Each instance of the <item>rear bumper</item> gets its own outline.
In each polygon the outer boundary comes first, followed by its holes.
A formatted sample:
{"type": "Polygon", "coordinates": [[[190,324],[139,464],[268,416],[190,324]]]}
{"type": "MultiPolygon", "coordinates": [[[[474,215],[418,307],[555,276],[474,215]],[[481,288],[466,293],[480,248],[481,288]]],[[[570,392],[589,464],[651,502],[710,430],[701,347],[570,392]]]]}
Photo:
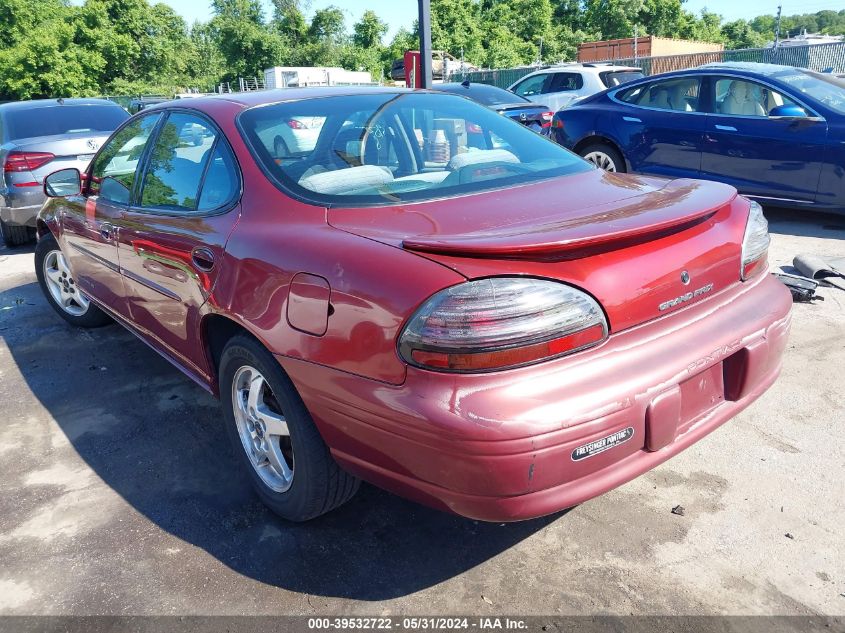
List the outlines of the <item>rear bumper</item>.
{"type": "Polygon", "coordinates": [[[576,505],[631,480],[693,444],[750,404],[776,380],[789,331],[791,300],[788,290],[768,274],[749,285],[745,284],[663,318],[612,336],[604,345],[569,357],[523,369],[473,376],[446,375],[409,368],[404,385],[388,385],[302,361],[279,357],[301,394],[338,463],[357,476],[412,499],[465,516],[488,521],[521,520],[548,514],[576,505]],[[619,432],[627,440],[583,459],[572,458],[575,450],[619,432]]]}
{"type": "Polygon", "coordinates": [[[8,192],[0,197],[0,219],[7,224],[35,227],[37,215],[46,199],[40,187],[32,187],[33,191],[8,192]]]}

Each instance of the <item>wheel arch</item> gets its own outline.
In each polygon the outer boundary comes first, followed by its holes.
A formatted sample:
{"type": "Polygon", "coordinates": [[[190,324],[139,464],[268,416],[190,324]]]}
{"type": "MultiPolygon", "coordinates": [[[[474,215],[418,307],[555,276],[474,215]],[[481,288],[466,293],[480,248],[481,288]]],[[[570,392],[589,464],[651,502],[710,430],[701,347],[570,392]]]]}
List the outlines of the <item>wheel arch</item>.
{"type": "Polygon", "coordinates": [[[597,132],[592,132],[577,142],[573,148],[574,152],[580,155],[582,149],[592,144],[603,144],[608,145],[618,152],[625,162],[627,171],[631,172],[631,165],[625,153],[616,141],[608,136],[597,132]]]}
{"type": "Polygon", "coordinates": [[[248,336],[269,350],[265,343],[245,326],[229,316],[217,313],[212,313],[205,316],[200,323],[200,334],[210,373],[210,386],[214,395],[219,397],[219,366],[222,355],[227,343],[236,336],[241,335],[248,336]]]}

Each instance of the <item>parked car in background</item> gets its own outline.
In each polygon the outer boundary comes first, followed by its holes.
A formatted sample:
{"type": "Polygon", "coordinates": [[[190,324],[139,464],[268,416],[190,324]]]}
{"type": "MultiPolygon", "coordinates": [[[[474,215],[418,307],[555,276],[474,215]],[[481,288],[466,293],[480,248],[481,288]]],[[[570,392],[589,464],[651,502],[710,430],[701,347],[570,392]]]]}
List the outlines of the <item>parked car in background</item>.
{"type": "Polygon", "coordinates": [[[508,89],[516,94],[536,103],[549,106],[555,112],[583,98],[605,90],[644,77],[641,68],[597,63],[585,63],[583,64],[566,64],[538,70],[513,83],[508,89]]]}
{"type": "MultiPolygon", "coordinates": [[[[360,478],[443,510],[487,521],[519,520],[559,511],[623,484],[695,443],[761,395],[776,380],[787,339],[791,298],[785,286],[767,272],[768,230],[761,209],[724,184],[608,173],[471,100],[437,92],[373,88],[307,88],[234,94],[154,107],[135,116],[103,146],[84,175],[67,168],[48,176],[45,187],[52,197],[39,216],[35,271],[47,301],[70,324],[89,328],[116,319],[222,400],[227,435],[263,502],[282,516],[299,522],[327,512],[353,496],[360,478]],[[315,116],[323,122],[313,150],[278,156],[274,137],[263,131],[315,116]],[[201,147],[179,142],[183,127],[206,127],[201,147]],[[427,153],[416,139],[447,138],[427,153]]],[[[226,461],[198,445],[190,460],[226,461]]]]}
{"type": "Polygon", "coordinates": [[[533,131],[544,135],[548,135],[554,113],[546,106],[537,104],[504,89],[489,85],[466,81],[459,83],[452,83],[434,84],[431,90],[464,96],[490,108],[498,113],[524,125],[533,131]]]}
{"type": "MultiPolygon", "coordinates": [[[[436,50],[432,52],[432,75],[433,79],[438,80],[444,79],[444,72],[451,74],[455,72],[473,72],[478,70],[477,66],[462,61],[445,51],[436,50]]],[[[390,75],[391,79],[395,81],[406,81],[405,62],[404,58],[400,58],[393,61],[391,68],[390,75]]]]}
{"type": "Polygon", "coordinates": [[[652,77],[598,94],[556,114],[551,135],[558,142],[608,171],[631,171],[675,177],[693,177],[723,182],[734,186],[743,194],[782,206],[809,206],[845,213],[845,80],[813,71],[784,66],[749,63],[716,64],[652,77]]]}
{"type": "Polygon", "coordinates": [[[36,215],[45,199],[42,187],[43,178],[50,173],[66,166],[84,170],[95,152],[115,129],[129,117],[125,110],[115,103],[101,99],[59,99],[12,102],[0,105],[0,162],[3,166],[3,180],[0,187],[0,231],[7,247],[20,245],[35,237],[36,215]]]}
{"type": "Polygon", "coordinates": [[[163,96],[142,96],[140,97],[136,97],[131,99],[127,108],[130,114],[135,114],[150,106],[166,102],[171,100],[171,98],[163,96]]]}

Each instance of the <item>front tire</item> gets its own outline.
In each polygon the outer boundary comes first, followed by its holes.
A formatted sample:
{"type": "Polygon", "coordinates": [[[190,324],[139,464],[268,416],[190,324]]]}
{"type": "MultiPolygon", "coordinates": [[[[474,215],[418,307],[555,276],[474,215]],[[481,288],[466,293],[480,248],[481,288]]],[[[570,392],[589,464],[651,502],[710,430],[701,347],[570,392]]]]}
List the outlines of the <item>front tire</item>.
{"type": "Polygon", "coordinates": [[[625,162],[623,157],[615,148],[608,144],[604,143],[591,144],[581,149],[579,153],[582,157],[599,168],[609,172],[624,173],[627,171],[625,162]]]}
{"type": "Polygon", "coordinates": [[[47,234],[39,240],[35,250],[35,265],[38,282],[48,302],[59,315],[69,323],[77,327],[86,328],[100,327],[111,323],[111,318],[96,306],[79,290],[69,266],[53,234],[47,234]]]}
{"type": "Polygon", "coordinates": [[[219,388],[227,432],[237,459],[248,475],[259,497],[275,513],[290,521],[302,522],[324,514],[348,501],[358,489],[360,481],[342,470],[336,464],[295,388],[274,357],[254,339],[239,334],[226,345],[221,358],[219,370],[219,388]]]}

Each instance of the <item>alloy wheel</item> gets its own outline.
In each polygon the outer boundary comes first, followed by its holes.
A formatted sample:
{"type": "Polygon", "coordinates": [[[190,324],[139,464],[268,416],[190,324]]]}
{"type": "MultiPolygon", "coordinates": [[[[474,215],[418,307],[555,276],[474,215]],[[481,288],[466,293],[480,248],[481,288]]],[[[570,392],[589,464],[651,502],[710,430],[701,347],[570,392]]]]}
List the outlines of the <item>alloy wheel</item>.
{"type": "Polygon", "coordinates": [[[240,440],[252,466],[264,484],[274,492],[285,492],[291,487],[294,475],[294,461],[292,444],[286,419],[267,381],[258,370],[250,366],[243,366],[236,371],[232,383],[232,399],[235,419],[240,440]]]}
{"type": "Polygon", "coordinates": [[[617,168],[613,159],[606,153],[599,151],[592,151],[584,156],[585,159],[599,168],[609,172],[616,172],[617,168]]]}
{"type": "Polygon", "coordinates": [[[44,257],[43,270],[47,287],[53,300],[69,315],[79,317],[87,313],[90,303],[89,299],[82,294],[77,286],[64,256],[60,250],[52,250],[44,257]]]}

